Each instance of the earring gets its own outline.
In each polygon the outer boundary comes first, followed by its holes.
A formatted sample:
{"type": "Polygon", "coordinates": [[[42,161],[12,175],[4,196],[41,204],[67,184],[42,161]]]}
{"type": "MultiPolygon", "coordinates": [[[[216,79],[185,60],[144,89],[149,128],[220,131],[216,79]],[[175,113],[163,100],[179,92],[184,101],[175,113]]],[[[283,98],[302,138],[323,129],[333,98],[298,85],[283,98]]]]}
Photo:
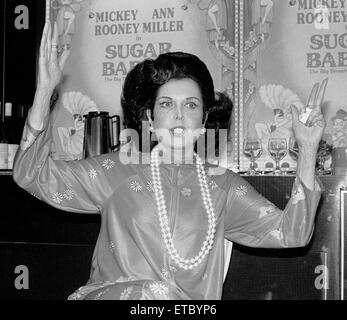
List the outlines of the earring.
{"type": "Polygon", "coordinates": [[[154,129],[152,120],[150,118],[149,123],[149,130],[150,132],[154,132],[154,129]]]}

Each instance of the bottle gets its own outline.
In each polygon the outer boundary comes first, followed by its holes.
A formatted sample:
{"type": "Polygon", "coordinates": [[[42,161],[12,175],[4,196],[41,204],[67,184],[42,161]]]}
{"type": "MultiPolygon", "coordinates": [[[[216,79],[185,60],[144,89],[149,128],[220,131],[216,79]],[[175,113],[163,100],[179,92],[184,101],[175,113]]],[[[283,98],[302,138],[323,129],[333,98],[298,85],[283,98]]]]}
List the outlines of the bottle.
{"type": "Polygon", "coordinates": [[[22,104],[18,104],[14,109],[12,113],[13,118],[15,122],[16,126],[15,138],[17,143],[19,143],[21,139],[23,131],[25,125],[26,117],[26,110],[24,105],[22,104]]]}
{"type": "Polygon", "coordinates": [[[12,111],[12,103],[8,102],[6,102],[5,105],[5,116],[4,120],[5,130],[6,139],[8,143],[15,143],[14,130],[13,126],[12,111]]]}
{"type": "Polygon", "coordinates": [[[0,170],[7,170],[8,168],[8,144],[5,132],[5,127],[4,123],[1,118],[0,121],[0,170]]]}
{"type": "Polygon", "coordinates": [[[14,116],[13,118],[12,107],[12,103],[8,102],[6,103],[5,104],[5,133],[8,145],[8,154],[7,169],[12,169],[13,167],[13,161],[19,145],[19,141],[17,135],[18,130],[16,120],[14,116]]]}

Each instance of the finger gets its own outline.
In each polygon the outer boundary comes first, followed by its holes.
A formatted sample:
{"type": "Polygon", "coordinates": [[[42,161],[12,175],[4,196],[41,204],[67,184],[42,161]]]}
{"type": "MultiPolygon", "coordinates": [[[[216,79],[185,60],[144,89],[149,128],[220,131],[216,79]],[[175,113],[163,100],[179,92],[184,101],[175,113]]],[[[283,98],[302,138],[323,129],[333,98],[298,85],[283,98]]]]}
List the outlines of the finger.
{"type": "Polygon", "coordinates": [[[53,30],[52,43],[53,44],[58,44],[58,26],[56,21],[54,24],[53,30]]]}
{"type": "Polygon", "coordinates": [[[320,106],[322,103],[325,93],[326,88],[327,86],[328,78],[327,78],[323,80],[321,84],[317,94],[316,97],[315,104],[316,106],[320,106]]]}
{"type": "Polygon", "coordinates": [[[49,61],[51,57],[51,46],[52,42],[51,35],[51,23],[48,23],[47,40],[47,57],[49,61]]]}
{"type": "Polygon", "coordinates": [[[312,89],[308,100],[306,105],[309,107],[311,107],[315,106],[315,102],[318,88],[319,84],[318,82],[316,83],[315,83],[312,89]]]}
{"type": "Polygon", "coordinates": [[[45,57],[45,51],[47,35],[48,23],[45,23],[45,24],[42,35],[40,46],[40,57],[45,57]]]}
{"type": "Polygon", "coordinates": [[[55,62],[57,61],[58,45],[58,29],[57,22],[54,23],[53,34],[51,46],[52,48],[52,56],[51,58],[53,62],[55,62]]]}
{"type": "Polygon", "coordinates": [[[66,50],[65,48],[59,59],[59,64],[60,70],[64,70],[63,69],[68,58],[70,54],[71,49],[67,47],[66,50]]]}

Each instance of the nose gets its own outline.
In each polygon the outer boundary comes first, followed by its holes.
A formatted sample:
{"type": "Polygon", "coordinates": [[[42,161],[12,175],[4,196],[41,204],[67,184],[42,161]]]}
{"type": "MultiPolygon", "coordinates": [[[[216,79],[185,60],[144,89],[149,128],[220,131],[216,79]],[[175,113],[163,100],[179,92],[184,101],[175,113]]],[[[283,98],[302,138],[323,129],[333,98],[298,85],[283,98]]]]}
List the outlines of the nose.
{"type": "Polygon", "coordinates": [[[176,119],[178,120],[182,120],[183,118],[182,106],[181,105],[177,105],[176,112],[176,119]]]}

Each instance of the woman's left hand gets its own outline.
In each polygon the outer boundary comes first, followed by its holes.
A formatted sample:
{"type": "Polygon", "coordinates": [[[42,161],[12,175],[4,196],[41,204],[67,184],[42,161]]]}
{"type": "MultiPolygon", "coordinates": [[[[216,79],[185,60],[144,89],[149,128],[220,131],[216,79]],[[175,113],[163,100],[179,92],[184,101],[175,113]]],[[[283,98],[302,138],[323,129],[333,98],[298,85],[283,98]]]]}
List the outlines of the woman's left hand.
{"type": "Polygon", "coordinates": [[[326,124],[324,117],[321,110],[321,106],[323,99],[326,86],[326,81],[323,82],[319,89],[317,94],[318,87],[318,83],[313,87],[307,104],[312,110],[305,124],[299,120],[299,112],[296,106],[292,105],[291,107],[294,136],[298,144],[300,151],[307,152],[311,152],[316,153],[325,128],[326,124]]]}

